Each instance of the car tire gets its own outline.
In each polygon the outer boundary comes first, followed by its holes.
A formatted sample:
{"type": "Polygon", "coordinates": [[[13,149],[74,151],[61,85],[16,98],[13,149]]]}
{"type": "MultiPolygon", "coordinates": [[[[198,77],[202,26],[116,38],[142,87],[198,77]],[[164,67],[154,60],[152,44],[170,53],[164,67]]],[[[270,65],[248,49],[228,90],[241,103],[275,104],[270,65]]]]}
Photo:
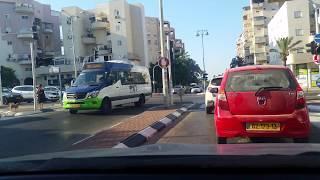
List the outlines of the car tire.
{"type": "Polygon", "coordinates": [[[227,144],[227,138],[223,137],[218,137],[217,139],[217,143],[220,144],[227,144]]]}
{"type": "Polygon", "coordinates": [[[73,109],[69,109],[69,113],[72,114],[77,114],[78,110],[73,109]]]}
{"type": "Polygon", "coordinates": [[[3,97],[3,105],[8,105],[9,103],[7,98],[5,97],[3,97]]]}
{"type": "Polygon", "coordinates": [[[111,101],[107,98],[103,100],[101,108],[101,112],[106,115],[111,113],[112,111],[112,105],[111,101]]]}
{"type": "Polygon", "coordinates": [[[145,96],[144,95],[140,95],[139,100],[139,101],[134,103],[136,107],[140,107],[144,105],[145,103],[145,96]]]}
{"type": "Polygon", "coordinates": [[[208,106],[210,107],[206,107],[206,113],[209,114],[213,114],[213,109],[215,109],[211,106],[212,107],[208,106]]]}
{"type": "Polygon", "coordinates": [[[293,139],[294,143],[308,143],[309,142],[309,138],[297,138],[293,139]]]}

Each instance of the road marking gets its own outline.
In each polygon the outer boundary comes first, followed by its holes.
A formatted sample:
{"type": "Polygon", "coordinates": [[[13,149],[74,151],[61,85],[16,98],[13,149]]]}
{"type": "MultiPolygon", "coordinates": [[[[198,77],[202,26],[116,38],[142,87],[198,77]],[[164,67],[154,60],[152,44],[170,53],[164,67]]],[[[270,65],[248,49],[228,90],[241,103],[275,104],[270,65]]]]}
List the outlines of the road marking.
{"type": "Polygon", "coordinates": [[[164,123],[166,125],[170,124],[171,122],[172,124],[172,120],[166,117],[160,120],[160,122],[164,123]]]}
{"type": "Polygon", "coordinates": [[[123,123],[124,122],[120,122],[108,128],[109,129],[113,128],[123,123]]]}
{"type": "Polygon", "coordinates": [[[157,130],[151,127],[148,127],[143,130],[137,133],[143,135],[144,137],[149,138],[154,134],[158,131],[157,130]]]}
{"type": "Polygon", "coordinates": [[[182,114],[181,113],[175,111],[175,112],[171,114],[175,116],[178,117],[182,114]]]}
{"type": "Polygon", "coordinates": [[[94,134],[92,135],[91,135],[74,143],[71,145],[75,145],[87,140],[96,135],[94,134]]]}

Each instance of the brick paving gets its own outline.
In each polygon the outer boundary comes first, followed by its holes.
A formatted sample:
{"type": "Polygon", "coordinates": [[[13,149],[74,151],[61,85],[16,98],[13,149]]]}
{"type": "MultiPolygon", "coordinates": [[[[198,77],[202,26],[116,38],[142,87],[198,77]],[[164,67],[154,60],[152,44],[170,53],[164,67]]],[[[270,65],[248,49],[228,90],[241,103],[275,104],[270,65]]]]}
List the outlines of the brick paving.
{"type": "Polygon", "coordinates": [[[156,109],[148,110],[136,116],[127,119],[120,124],[116,125],[116,126],[106,130],[104,130],[87,139],[86,139],[79,143],[72,146],[71,149],[79,149],[102,148],[110,148],[116,145],[123,140],[132,135],[136,133],[150,125],[166,116],[171,113],[175,111],[178,107],[175,107],[167,109],[160,108],[156,109]]]}

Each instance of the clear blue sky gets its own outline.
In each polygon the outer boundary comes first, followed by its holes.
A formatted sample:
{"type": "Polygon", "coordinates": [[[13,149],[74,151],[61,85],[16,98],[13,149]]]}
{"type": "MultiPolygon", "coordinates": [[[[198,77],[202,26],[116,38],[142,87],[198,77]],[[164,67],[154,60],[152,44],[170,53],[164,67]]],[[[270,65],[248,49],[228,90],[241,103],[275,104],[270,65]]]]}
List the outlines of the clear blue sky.
{"type": "MultiPolygon", "coordinates": [[[[165,19],[170,21],[172,26],[174,26],[176,30],[176,37],[184,40],[187,50],[191,56],[200,66],[202,69],[202,58],[201,39],[196,37],[195,36],[197,29],[206,29],[209,31],[210,35],[205,38],[205,53],[206,69],[209,74],[209,77],[215,74],[224,72],[223,71],[228,67],[232,57],[234,57],[236,53],[235,49],[236,40],[242,30],[242,7],[243,7],[249,4],[249,0],[234,0],[230,1],[220,0],[164,0],[164,13],[165,19]]],[[[107,2],[109,0],[37,0],[43,3],[50,4],[54,10],[61,10],[62,7],[69,6],[78,6],[84,9],[89,9],[94,8],[97,3],[107,2]]],[[[144,4],[146,16],[158,16],[158,0],[127,0],[131,3],[135,3],[138,2],[144,4]]]]}

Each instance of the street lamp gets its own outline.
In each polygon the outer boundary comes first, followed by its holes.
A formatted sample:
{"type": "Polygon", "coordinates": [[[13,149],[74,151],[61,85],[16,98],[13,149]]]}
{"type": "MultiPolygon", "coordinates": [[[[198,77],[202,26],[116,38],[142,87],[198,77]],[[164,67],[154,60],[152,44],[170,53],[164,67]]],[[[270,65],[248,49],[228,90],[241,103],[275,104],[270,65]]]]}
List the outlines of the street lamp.
{"type": "MultiPolygon", "coordinates": [[[[197,37],[201,36],[202,44],[202,54],[203,68],[204,72],[203,74],[207,73],[206,72],[205,65],[205,59],[204,44],[204,36],[208,36],[209,34],[210,33],[206,30],[202,29],[203,30],[198,30],[196,34],[197,37]]],[[[205,91],[205,79],[203,79],[203,88],[205,91]]]]}

